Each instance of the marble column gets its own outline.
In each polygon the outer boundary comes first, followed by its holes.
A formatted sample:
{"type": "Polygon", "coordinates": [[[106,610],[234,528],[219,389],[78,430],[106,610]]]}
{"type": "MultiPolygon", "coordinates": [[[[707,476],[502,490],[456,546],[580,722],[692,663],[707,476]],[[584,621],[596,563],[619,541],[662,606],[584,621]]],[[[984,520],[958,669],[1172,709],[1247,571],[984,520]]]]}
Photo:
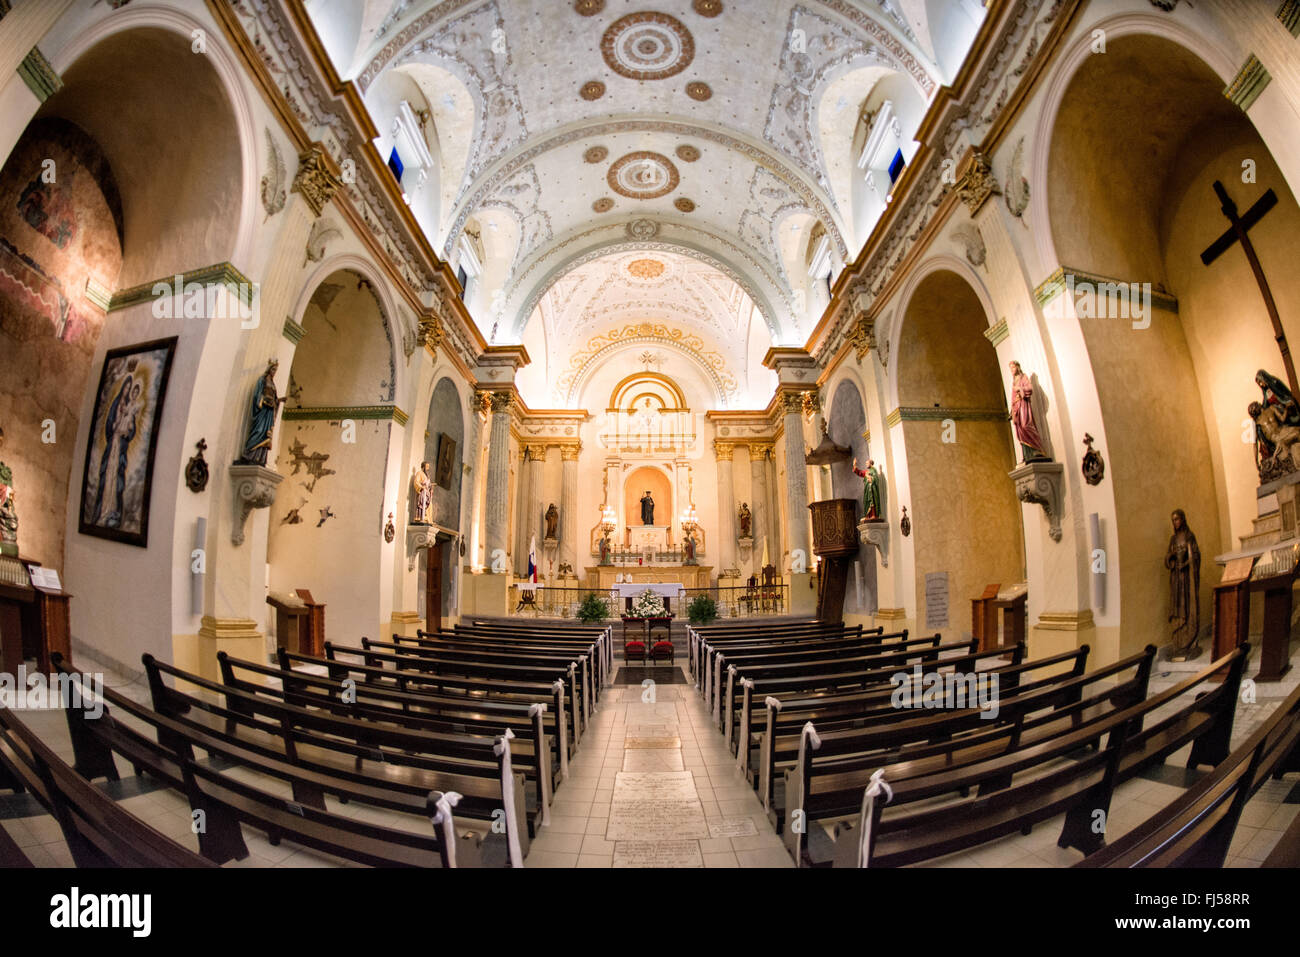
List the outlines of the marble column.
{"type": "Polygon", "coordinates": [[[472,567],[480,566],[480,549],[482,545],[482,498],[484,490],[483,473],[483,438],[484,426],[491,415],[490,392],[475,390],[471,402],[471,441],[466,453],[466,492],[468,496],[467,519],[462,529],[462,534],[467,540],[466,562],[472,567]]]}
{"type": "Polygon", "coordinates": [[[562,470],[562,492],[559,525],[559,534],[561,542],[561,562],[566,563],[572,568],[575,575],[579,575],[578,554],[578,541],[581,530],[577,508],[577,493],[578,459],[581,448],[580,444],[561,446],[562,470]]]}
{"type": "Polygon", "coordinates": [[[804,567],[810,567],[812,563],[810,544],[807,475],[803,421],[804,396],[799,393],[787,392],[781,398],[784,416],[786,473],[785,478],[786,501],[788,525],[787,539],[792,563],[796,560],[796,550],[802,550],[804,567]]]}
{"type": "Polygon", "coordinates": [[[528,449],[528,497],[525,527],[524,558],[523,566],[526,572],[529,546],[535,542],[537,550],[536,560],[541,578],[543,563],[543,545],[541,519],[543,510],[542,497],[544,492],[543,469],[546,453],[546,447],[541,445],[530,445],[528,449]]]}
{"type": "Polygon", "coordinates": [[[508,571],[505,555],[508,543],[509,451],[511,410],[514,397],[508,392],[492,392],[491,397],[491,420],[486,495],[486,534],[485,563],[489,572],[508,571]]]}
{"type": "Polygon", "coordinates": [[[766,540],[770,560],[774,564],[780,557],[780,552],[773,552],[775,543],[771,541],[767,504],[767,456],[772,446],[754,443],[749,446],[751,469],[751,510],[755,537],[752,556],[752,566],[755,575],[761,575],[763,549],[766,540]]]}
{"type": "Polygon", "coordinates": [[[734,499],[733,466],[734,444],[715,440],[714,446],[717,463],[718,506],[719,514],[717,544],[714,550],[717,574],[736,566],[736,552],[737,520],[734,499]]]}
{"type": "Polygon", "coordinates": [[[681,527],[681,517],[688,509],[691,503],[690,468],[686,460],[680,459],[674,462],[674,493],[673,510],[670,514],[668,524],[670,528],[672,542],[675,547],[679,549],[684,547],[684,533],[681,527]]]}

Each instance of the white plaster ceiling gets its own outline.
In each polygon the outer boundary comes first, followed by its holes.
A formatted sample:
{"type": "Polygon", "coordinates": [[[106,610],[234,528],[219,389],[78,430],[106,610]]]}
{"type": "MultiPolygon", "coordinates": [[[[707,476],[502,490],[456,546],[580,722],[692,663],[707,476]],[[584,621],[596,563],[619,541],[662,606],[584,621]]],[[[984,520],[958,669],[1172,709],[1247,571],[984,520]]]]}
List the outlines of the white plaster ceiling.
{"type": "Polygon", "coordinates": [[[655,242],[700,252],[747,289],[780,343],[802,337],[790,282],[781,265],[777,227],[790,215],[808,215],[826,225],[840,262],[853,256],[863,237],[852,236],[845,194],[846,158],[823,156],[822,143],[851,143],[858,103],[844,106],[828,119],[823,99],[829,87],[861,99],[878,77],[893,71],[908,76],[926,101],[938,90],[938,72],[900,9],[890,0],[399,0],[367,0],[362,18],[368,29],[342,73],[365,91],[385,70],[414,67],[429,100],[457,106],[456,134],[458,183],[443,185],[452,200],[441,236],[430,238],[450,258],[465,222],[487,210],[506,210],[520,225],[503,286],[489,293],[499,305],[493,316],[476,317],[492,341],[517,341],[547,284],[575,261],[603,247],[626,245],[630,222],[650,222],[655,242]],[[468,147],[460,144],[467,101],[475,113],[468,147]],[[447,97],[428,81],[435,76],[464,85],[447,97]],[[608,181],[612,167],[627,156],[617,189],[608,181]],[[662,195],[636,195],[641,184],[662,195]],[[637,70],[668,74],[638,79],[637,70]],[[866,70],[856,83],[841,78],[866,70]],[[707,99],[691,84],[707,84],[707,99]],[[420,63],[439,68],[420,75],[420,63]]]}

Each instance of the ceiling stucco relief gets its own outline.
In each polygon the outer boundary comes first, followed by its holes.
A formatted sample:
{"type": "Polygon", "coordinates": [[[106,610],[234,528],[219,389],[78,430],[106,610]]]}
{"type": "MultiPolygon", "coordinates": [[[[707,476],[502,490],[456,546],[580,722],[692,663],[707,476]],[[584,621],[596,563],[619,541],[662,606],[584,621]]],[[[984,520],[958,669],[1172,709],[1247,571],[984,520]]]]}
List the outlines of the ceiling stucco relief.
{"type": "Polygon", "coordinates": [[[606,64],[619,75],[636,80],[661,80],[677,75],[690,66],[695,56],[695,41],[689,30],[677,18],[659,12],[643,11],[624,16],[610,25],[601,38],[601,52],[606,64]]]}
{"type": "Polygon", "coordinates": [[[553,237],[550,216],[542,206],[542,187],[535,168],[529,164],[503,183],[483,204],[481,208],[503,208],[512,213],[519,225],[519,240],[512,262],[512,269],[541,245],[553,237]]]}
{"type": "Polygon", "coordinates": [[[810,211],[788,187],[764,168],[756,167],[749,188],[748,203],[739,216],[738,231],[744,240],[763,252],[766,258],[778,267],[781,287],[788,301],[793,302],[792,286],[780,253],[780,245],[775,234],[782,220],[791,213],[810,211]]]}
{"type": "Polygon", "coordinates": [[[652,199],[666,195],[676,189],[680,182],[680,175],[675,165],[666,156],[650,151],[640,151],[622,156],[610,166],[607,176],[609,187],[620,195],[633,199],[652,199]]]}

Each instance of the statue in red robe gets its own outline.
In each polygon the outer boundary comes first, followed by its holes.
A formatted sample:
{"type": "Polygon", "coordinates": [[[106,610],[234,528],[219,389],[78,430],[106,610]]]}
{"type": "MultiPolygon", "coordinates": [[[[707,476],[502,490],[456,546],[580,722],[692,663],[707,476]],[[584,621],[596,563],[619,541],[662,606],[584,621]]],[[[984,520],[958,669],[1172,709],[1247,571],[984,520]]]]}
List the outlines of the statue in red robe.
{"type": "Polygon", "coordinates": [[[1033,385],[1028,375],[1022,369],[1018,361],[1012,360],[1009,364],[1012,376],[1012,393],[1011,416],[1017,439],[1021,446],[1024,463],[1051,460],[1044,441],[1036,424],[1031,404],[1033,392],[1033,385]]]}

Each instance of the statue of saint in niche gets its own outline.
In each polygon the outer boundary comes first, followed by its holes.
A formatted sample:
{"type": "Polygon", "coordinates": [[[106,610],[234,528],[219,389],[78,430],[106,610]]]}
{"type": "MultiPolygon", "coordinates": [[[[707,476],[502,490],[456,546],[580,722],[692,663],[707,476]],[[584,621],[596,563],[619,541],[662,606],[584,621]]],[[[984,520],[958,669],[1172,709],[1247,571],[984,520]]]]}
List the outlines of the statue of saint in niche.
{"type": "Polygon", "coordinates": [[[279,397],[274,379],[278,369],[278,360],[271,359],[255,387],[246,441],[242,454],[236,464],[249,464],[265,467],[271,443],[276,416],[279,407],[288,397],[279,397]]]}
{"type": "Polygon", "coordinates": [[[864,479],[863,498],[863,521],[881,521],[880,475],[874,464],[873,460],[868,460],[865,470],[858,468],[856,457],[853,461],[853,470],[854,474],[864,479]]]}
{"type": "Polygon", "coordinates": [[[559,513],[556,505],[552,502],[545,514],[546,527],[544,536],[546,540],[555,540],[558,536],[558,521],[559,513]]]}
{"type": "Polygon", "coordinates": [[[1031,379],[1023,370],[1018,361],[1013,360],[1008,364],[1012,375],[1012,401],[1011,416],[1018,441],[1021,445],[1023,461],[1027,463],[1037,461],[1051,461],[1050,456],[1035,420],[1031,404],[1034,389],[1031,379]]]}
{"type": "Polygon", "coordinates": [[[433,483],[429,473],[430,463],[425,460],[416,472],[413,479],[413,489],[415,493],[415,509],[414,524],[431,524],[432,508],[432,487],[433,483]]]}
{"type": "Polygon", "coordinates": [[[752,538],[752,515],[747,503],[742,503],[739,512],[739,516],[740,538],[752,538]]]}
{"type": "Polygon", "coordinates": [[[650,491],[651,490],[647,490],[640,500],[642,525],[654,525],[654,512],[655,504],[650,491]]]}

